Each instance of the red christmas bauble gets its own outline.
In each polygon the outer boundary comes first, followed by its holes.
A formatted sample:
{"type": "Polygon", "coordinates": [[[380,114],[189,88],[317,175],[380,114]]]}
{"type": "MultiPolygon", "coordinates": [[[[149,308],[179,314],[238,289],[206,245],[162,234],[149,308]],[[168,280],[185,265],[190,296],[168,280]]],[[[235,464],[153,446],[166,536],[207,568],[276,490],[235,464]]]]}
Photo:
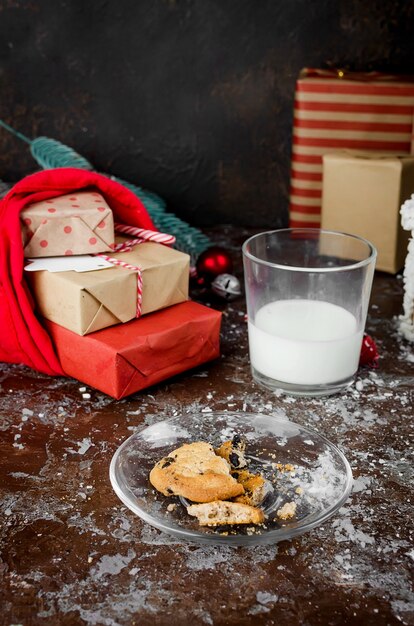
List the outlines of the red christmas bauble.
{"type": "Polygon", "coordinates": [[[376,366],[379,358],[379,355],[377,347],[374,341],[371,336],[365,334],[362,343],[360,356],[359,365],[362,366],[368,365],[374,367],[376,366]]]}
{"type": "Polygon", "coordinates": [[[216,277],[221,274],[227,273],[232,274],[233,264],[230,256],[226,249],[215,246],[209,248],[200,254],[196,263],[197,276],[210,283],[216,277]]]}

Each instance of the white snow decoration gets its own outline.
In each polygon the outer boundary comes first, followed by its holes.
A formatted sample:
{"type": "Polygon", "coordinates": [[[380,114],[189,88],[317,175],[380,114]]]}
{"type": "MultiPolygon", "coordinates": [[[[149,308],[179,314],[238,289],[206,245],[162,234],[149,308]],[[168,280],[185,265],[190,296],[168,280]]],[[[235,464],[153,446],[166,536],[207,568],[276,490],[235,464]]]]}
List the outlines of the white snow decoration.
{"type": "Polygon", "coordinates": [[[409,241],[403,276],[404,289],[403,310],[403,315],[400,316],[400,331],[405,338],[414,342],[414,194],[412,194],[410,199],[406,200],[403,204],[400,211],[401,215],[401,224],[404,229],[411,232],[411,237],[409,241]]]}

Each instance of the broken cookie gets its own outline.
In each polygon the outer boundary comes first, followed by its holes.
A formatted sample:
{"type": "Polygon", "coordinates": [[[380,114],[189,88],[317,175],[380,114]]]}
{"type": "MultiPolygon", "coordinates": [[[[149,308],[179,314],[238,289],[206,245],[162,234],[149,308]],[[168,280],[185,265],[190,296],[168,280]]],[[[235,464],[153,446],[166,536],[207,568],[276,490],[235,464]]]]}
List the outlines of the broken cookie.
{"type": "Polygon", "coordinates": [[[228,461],[233,469],[241,469],[247,467],[247,461],[245,457],[246,441],[236,433],[232,439],[223,443],[220,447],[215,449],[215,453],[228,461]]]}
{"type": "Polygon", "coordinates": [[[205,442],[195,442],[190,444],[186,444],[172,451],[168,456],[161,459],[150,472],[150,482],[156,489],[165,495],[178,495],[194,502],[203,503],[219,500],[223,500],[236,497],[244,493],[244,488],[230,473],[230,465],[225,459],[216,455],[212,446],[205,442]]]}
{"type": "Polygon", "coordinates": [[[213,502],[192,505],[187,508],[187,512],[191,515],[197,517],[198,521],[201,526],[212,526],[242,524],[258,524],[263,523],[265,518],[262,510],[248,505],[235,502],[231,502],[218,500],[213,502]]]}
{"type": "Polygon", "coordinates": [[[235,498],[233,501],[246,504],[253,506],[258,506],[263,500],[267,492],[267,484],[264,478],[260,475],[251,473],[245,469],[240,470],[233,470],[231,473],[234,478],[243,486],[245,493],[235,498]]]}

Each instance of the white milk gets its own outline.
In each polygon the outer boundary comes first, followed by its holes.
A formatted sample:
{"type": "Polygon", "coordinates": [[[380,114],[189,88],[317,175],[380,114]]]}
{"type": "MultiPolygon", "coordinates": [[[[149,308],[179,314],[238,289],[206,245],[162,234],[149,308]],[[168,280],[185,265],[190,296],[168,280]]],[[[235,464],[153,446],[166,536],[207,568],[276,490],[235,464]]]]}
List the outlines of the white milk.
{"type": "Polygon", "coordinates": [[[358,366],[363,330],[358,331],[356,318],[347,310],[339,306],[324,301],[298,300],[275,301],[264,306],[257,312],[254,322],[249,321],[249,343],[251,364],[260,373],[277,381],[295,384],[312,385],[338,382],[353,376],[358,366]]]}

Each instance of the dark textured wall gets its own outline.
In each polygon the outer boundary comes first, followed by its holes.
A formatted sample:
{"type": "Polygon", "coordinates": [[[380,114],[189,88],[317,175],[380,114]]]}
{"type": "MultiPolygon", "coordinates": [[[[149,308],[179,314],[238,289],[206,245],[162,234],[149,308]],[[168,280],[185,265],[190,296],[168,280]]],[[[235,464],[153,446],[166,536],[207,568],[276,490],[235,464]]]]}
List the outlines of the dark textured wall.
{"type": "MultiPolygon", "coordinates": [[[[225,222],[268,227],[281,226],[287,223],[287,208],[293,95],[296,76],[302,66],[339,67],[414,73],[414,1],[404,0],[15,0],[0,0],[0,117],[30,137],[46,135],[67,143],[91,160],[99,170],[111,172],[155,191],[167,198],[170,209],[194,224],[225,222]]],[[[0,129],[0,178],[14,180],[36,169],[26,146],[0,129]]]]}

